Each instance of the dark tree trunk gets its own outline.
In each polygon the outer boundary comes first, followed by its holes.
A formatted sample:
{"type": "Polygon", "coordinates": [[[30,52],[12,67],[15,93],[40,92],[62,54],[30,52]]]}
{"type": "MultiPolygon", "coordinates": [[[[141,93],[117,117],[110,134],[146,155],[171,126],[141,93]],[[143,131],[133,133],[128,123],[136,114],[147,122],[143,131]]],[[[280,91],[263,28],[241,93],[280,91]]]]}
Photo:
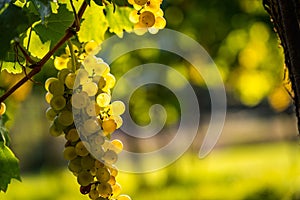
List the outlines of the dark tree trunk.
{"type": "Polygon", "coordinates": [[[289,78],[291,82],[293,91],[293,98],[296,110],[296,116],[298,120],[298,131],[300,135],[300,0],[263,0],[263,4],[266,10],[269,14],[274,25],[276,31],[280,39],[282,47],[283,47],[285,56],[285,64],[288,70],[289,74],[289,78]]]}

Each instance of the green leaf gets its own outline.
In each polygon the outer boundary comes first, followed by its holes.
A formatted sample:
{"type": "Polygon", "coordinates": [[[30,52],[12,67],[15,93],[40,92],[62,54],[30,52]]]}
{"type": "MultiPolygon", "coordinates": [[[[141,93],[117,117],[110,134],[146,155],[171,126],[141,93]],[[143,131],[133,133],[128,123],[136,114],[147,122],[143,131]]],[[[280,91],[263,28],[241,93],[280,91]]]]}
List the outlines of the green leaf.
{"type": "Polygon", "coordinates": [[[103,12],[104,8],[103,6],[98,6],[93,2],[91,2],[91,6],[85,12],[83,17],[84,19],[81,25],[80,31],[78,33],[79,41],[82,42],[86,42],[92,40],[96,41],[100,44],[104,39],[104,35],[107,30],[108,26],[105,16],[103,12]]]}
{"type": "MultiPolygon", "coordinates": [[[[0,61],[1,71],[5,70],[9,73],[18,74],[18,73],[22,73],[23,70],[21,65],[17,62],[16,58],[17,54],[14,51],[12,47],[11,48],[8,52],[7,52],[5,57],[4,57],[2,61],[0,61]]],[[[20,60],[18,61],[22,62],[25,60],[19,57],[20,60]]]]}
{"type": "Polygon", "coordinates": [[[11,4],[1,13],[0,18],[0,45],[1,43],[0,52],[0,59],[6,58],[5,57],[7,52],[9,51],[10,47],[11,40],[18,36],[29,28],[34,21],[34,18],[31,18],[29,13],[19,7],[14,5],[15,4],[11,4]]]}
{"type": "Polygon", "coordinates": [[[91,1],[91,0],[85,0],[85,1],[89,6],[91,1]]]}
{"type": "Polygon", "coordinates": [[[128,32],[132,31],[133,25],[130,21],[129,19],[129,15],[132,10],[131,8],[127,7],[120,7],[116,6],[116,8],[114,11],[114,7],[111,3],[110,5],[107,5],[105,9],[106,11],[106,15],[109,26],[109,31],[116,34],[120,37],[123,37],[123,31],[127,31],[128,32]]]}
{"type": "Polygon", "coordinates": [[[15,157],[14,153],[3,143],[5,142],[0,142],[0,187],[0,191],[2,191],[6,192],[8,185],[11,181],[12,178],[16,179],[20,181],[21,181],[19,164],[19,160],[15,157]]]}
{"type": "Polygon", "coordinates": [[[51,9],[51,5],[49,0],[30,0],[33,4],[36,10],[37,10],[39,14],[41,19],[42,19],[42,22],[46,19],[44,18],[50,15],[52,11],[51,9]]]}
{"type": "Polygon", "coordinates": [[[28,50],[32,56],[36,57],[41,59],[50,49],[50,41],[48,41],[44,43],[40,40],[39,36],[34,32],[36,31],[32,31],[31,36],[29,33],[24,39],[23,42],[24,47],[25,46],[27,46],[28,42],[28,40],[30,40],[30,44],[28,50]],[[30,38],[29,39],[29,34],[30,36],[30,38]]]}
{"type": "Polygon", "coordinates": [[[41,23],[35,26],[34,29],[35,31],[39,36],[42,42],[44,43],[48,41],[51,41],[51,47],[53,47],[58,40],[62,37],[66,30],[71,24],[73,22],[74,16],[73,18],[73,13],[66,8],[66,5],[61,4],[59,8],[57,13],[52,13],[49,17],[45,18],[45,22],[43,24],[41,23]]]}

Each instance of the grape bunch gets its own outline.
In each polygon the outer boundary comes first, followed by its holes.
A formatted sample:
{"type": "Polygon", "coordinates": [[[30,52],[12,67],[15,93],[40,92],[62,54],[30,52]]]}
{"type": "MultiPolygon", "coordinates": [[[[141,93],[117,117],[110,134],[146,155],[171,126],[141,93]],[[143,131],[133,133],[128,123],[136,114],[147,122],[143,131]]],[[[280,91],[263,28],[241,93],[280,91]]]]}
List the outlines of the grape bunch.
{"type": "Polygon", "coordinates": [[[79,59],[74,71],[69,68],[63,68],[58,72],[57,77],[52,77],[46,80],[45,84],[46,94],[46,100],[50,105],[46,112],[46,117],[52,122],[50,126],[49,131],[52,136],[57,136],[64,135],[66,142],[63,154],[64,158],[69,161],[68,168],[77,178],[77,180],[80,185],[80,193],[88,195],[91,199],[102,200],[130,200],[130,197],[121,193],[121,185],[117,183],[116,178],[118,171],[114,165],[118,158],[118,154],[122,151],[123,145],[120,140],[110,140],[111,134],[123,124],[122,119],[120,116],[125,110],[125,105],[120,101],[111,102],[111,89],[115,84],[115,77],[111,74],[109,65],[99,58],[90,55],[85,57],[84,61],[79,59]]]}
{"type": "Polygon", "coordinates": [[[130,14],[129,17],[130,21],[134,23],[134,30],[136,34],[141,35],[147,32],[147,29],[151,34],[156,34],[159,30],[164,28],[166,25],[166,21],[163,16],[164,14],[160,6],[162,2],[162,0],[128,0],[129,4],[133,5],[134,9],[130,14]]]}

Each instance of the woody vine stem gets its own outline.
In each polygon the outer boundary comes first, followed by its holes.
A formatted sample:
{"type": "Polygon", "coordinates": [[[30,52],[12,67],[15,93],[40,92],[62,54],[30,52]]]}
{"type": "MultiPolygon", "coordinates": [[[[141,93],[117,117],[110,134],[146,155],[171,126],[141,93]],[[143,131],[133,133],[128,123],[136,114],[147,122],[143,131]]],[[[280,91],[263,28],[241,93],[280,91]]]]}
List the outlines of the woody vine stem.
{"type": "MultiPolygon", "coordinates": [[[[81,6],[78,12],[79,13],[74,12],[75,16],[74,22],[72,24],[66,31],[65,35],[61,38],[49,52],[39,61],[31,65],[28,67],[33,69],[24,77],[8,90],[0,97],[0,103],[4,101],[5,100],[19,88],[25,83],[38,73],[39,73],[44,65],[59,48],[72,37],[80,30],[80,21],[88,5],[87,5],[86,1],[84,1],[81,6]]],[[[72,4],[72,0],[71,0],[71,4],[72,4]]]]}

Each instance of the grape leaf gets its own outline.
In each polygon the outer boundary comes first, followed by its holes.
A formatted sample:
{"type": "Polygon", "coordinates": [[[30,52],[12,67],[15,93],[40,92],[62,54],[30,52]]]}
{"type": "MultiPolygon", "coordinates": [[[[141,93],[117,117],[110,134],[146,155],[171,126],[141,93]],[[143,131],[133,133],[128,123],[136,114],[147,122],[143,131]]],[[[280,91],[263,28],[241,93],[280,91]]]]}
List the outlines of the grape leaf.
{"type": "Polygon", "coordinates": [[[42,42],[39,37],[35,32],[36,31],[32,31],[32,32],[29,39],[29,34],[25,37],[23,41],[23,45],[26,46],[28,44],[28,40],[30,40],[30,44],[28,50],[30,52],[31,56],[33,56],[41,59],[50,49],[50,41],[45,42],[47,43],[42,43],[42,42]]]}
{"type": "MultiPolygon", "coordinates": [[[[1,69],[1,71],[5,70],[9,73],[18,74],[18,73],[22,73],[22,66],[18,63],[16,59],[17,55],[14,51],[13,47],[11,47],[11,48],[6,54],[2,61],[0,61],[1,69]]],[[[19,61],[22,62],[24,61],[24,58],[20,57],[19,56],[19,61]]]]}
{"type": "Polygon", "coordinates": [[[92,40],[96,41],[100,44],[104,39],[104,35],[108,27],[108,24],[106,20],[105,16],[103,12],[104,8],[103,6],[98,6],[93,2],[91,2],[91,6],[86,11],[83,16],[84,20],[81,24],[81,28],[79,32],[78,33],[79,41],[82,42],[86,42],[92,40]]]}
{"type": "Polygon", "coordinates": [[[116,34],[120,37],[123,37],[123,32],[124,30],[128,32],[132,31],[133,25],[130,21],[129,19],[129,15],[132,10],[131,8],[127,7],[120,7],[116,6],[116,8],[114,11],[114,6],[111,4],[106,6],[106,15],[109,26],[109,31],[116,34]]]}
{"type": "Polygon", "coordinates": [[[0,51],[0,58],[1,60],[5,58],[7,52],[9,51],[10,47],[11,40],[18,36],[29,28],[35,20],[34,16],[32,16],[32,14],[27,12],[26,9],[23,9],[13,4],[9,4],[9,5],[0,15],[0,42],[1,46],[0,51]]]}
{"type": "Polygon", "coordinates": [[[89,6],[91,1],[91,0],[85,0],[85,1],[89,6]]]}
{"type": "Polygon", "coordinates": [[[42,19],[42,23],[43,21],[44,23],[45,17],[47,17],[51,14],[52,10],[51,9],[51,5],[49,0],[30,0],[33,4],[36,10],[37,10],[39,14],[41,19],[42,19]]]}
{"type": "Polygon", "coordinates": [[[45,18],[45,22],[43,23],[37,24],[34,28],[35,32],[38,34],[42,42],[44,43],[48,41],[51,41],[51,47],[53,47],[58,40],[62,37],[66,29],[70,26],[73,21],[74,17],[73,18],[73,13],[66,8],[66,5],[61,4],[59,8],[57,13],[52,13],[49,17],[45,18]]]}
{"type": "Polygon", "coordinates": [[[21,181],[19,164],[19,160],[15,157],[14,153],[3,143],[5,142],[0,142],[0,187],[0,191],[2,191],[6,192],[8,185],[11,181],[12,178],[16,179],[20,181],[21,181]]]}
{"type": "Polygon", "coordinates": [[[10,3],[11,0],[0,0],[0,10],[4,7],[6,3],[10,3]]]}

